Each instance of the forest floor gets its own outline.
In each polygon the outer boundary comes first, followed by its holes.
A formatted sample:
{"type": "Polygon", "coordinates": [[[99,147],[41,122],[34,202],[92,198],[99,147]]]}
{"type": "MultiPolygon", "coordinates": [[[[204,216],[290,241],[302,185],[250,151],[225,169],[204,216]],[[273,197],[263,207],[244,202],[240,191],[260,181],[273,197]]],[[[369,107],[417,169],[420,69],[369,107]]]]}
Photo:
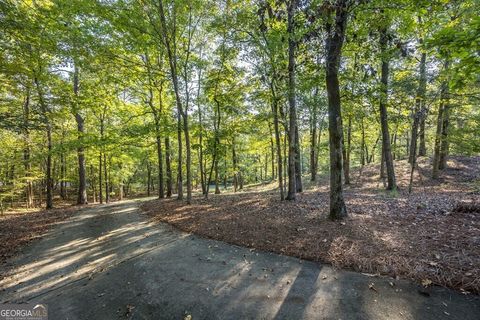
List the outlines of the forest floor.
{"type": "Polygon", "coordinates": [[[297,196],[295,202],[281,201],[273,184],[242,192],[213,195],[207,200],[200,196],[194,197],[191,205],[171,199],[147,201],[142,207],[154,220],[169,223],[182,230],[206,237],[244,246],[283,254],[333,265],[334,267],[348,269],[370,274],[380,274],[400,278],[412,279],[426,286],[433,284],[454,288],[463,292],[480,293],[480,157],[451,157],[447,168],[438,180],[431,180],[431,166],[428,159],[420,159],[412,194],[408,194],[409,167],[406,161],[396,161],[398,191],[394,193],[384,191],[379,175],[379,165],[367,165],[361,170],[351,170],[352,185],[345,188],[345,199],[350,216],[343,221],[335,222],[328,220],[328,177],[320,177],[318,183],[297,196]]]}

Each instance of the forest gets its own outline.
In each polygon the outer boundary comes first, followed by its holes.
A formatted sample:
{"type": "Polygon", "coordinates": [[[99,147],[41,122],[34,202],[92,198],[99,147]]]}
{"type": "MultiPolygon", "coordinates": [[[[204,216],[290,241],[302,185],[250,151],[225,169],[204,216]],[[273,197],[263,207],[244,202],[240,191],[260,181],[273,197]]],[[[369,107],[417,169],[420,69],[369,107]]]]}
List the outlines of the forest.
{"type": "Polygon", "coordinates": [[[276,180],[280,199],[294,200],[296,192],[302,192],[302,177],[315,181],[319,172],[331,172],[331,218],[340,218],[348,213],[342,201],[342,184],[350,184],[350,168],[381,161],[388,191],[396,188],[393,161],[408,158],[414,170],[417,156],[432,157],[432,175],[438,178],[449,154],[474,155],[480,152],[480,119],[478,87],[479,73],[478,39],[480,24],[477,1],[400,1],[393,4],[386,1],[224,1],[190,1],[165,3],[154,1],[8,1],[2,3],[0,135],[2,143],[0,177],[2,206],[53,207],[56,199],[76,199],[76,204],[101,201],[137,194],[157,194],[159,198],[173,196],[190,202],[193,192],[219,193],[222,186],[240,190],[247,184],[276,180]]]}
{"type": "Polygon", "coordinates": [[[322,262],[357,271],[406,276],[427,285],[433,283],[464,291],[480,292],[479,247],[480,173],[480,2],[476,0],[5,0],[0,2],[0,223],[8,224],[8,215],[19,217],[23,223],[33,223],[27,212],[69,212],[71,205],[85,206],[153,196],[141,206],[153,220],[170,223],[183,230],[227,242],[322,262]],[[414,264],[380,258],[395,254],[385,238],[392,237],[414,264]],[[400,244],[393,234],[413,241],[400,244]],[[375,253],[362,243],[376,243],[375,253]]]}

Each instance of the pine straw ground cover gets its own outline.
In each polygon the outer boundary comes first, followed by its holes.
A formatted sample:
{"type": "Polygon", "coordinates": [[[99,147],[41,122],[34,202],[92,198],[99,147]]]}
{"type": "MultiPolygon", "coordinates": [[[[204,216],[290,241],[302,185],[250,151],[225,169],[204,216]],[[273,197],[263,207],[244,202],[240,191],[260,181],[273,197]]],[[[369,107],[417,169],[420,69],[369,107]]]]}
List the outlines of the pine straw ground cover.
{"type": "Polygon", "coordinates": [[[403,161],[397,161],[396,168],[400,190],[395,194],[384,192],[378,174],[378,166],[366,166],[361,172],[353,170],[352,175],[353,185],[346,188],[345,197],[350,216],[345,221],[335,222],[327,220],[328,208],[328,180],[322,178],[318,185],[299,195],[296,202],[279,201],[279,195],[274,191],[255,191],[232,194],[212,195],[206,200],[199,196],[194,197],[191,206],[173,199],[149,201],[143,205],[143,209],[156,220],[169,223],[185,231],[239,245],[294,256],[305,259],[331,264],[336,267],[354,270],[367,273],[387,275],[398,278],[410,278],[424,284],[430,283],[449,287],[466,292],[480,293],[480,193],[478,188],[480,179],[480,157],[464,158],[456,157],[449,160],[449,169],[444,172],[438,182],[430,179],[430,166],[427,159],[420,161],[421,180],[416,173],[414,192],[408,195],[409,166],[403,161]]]}

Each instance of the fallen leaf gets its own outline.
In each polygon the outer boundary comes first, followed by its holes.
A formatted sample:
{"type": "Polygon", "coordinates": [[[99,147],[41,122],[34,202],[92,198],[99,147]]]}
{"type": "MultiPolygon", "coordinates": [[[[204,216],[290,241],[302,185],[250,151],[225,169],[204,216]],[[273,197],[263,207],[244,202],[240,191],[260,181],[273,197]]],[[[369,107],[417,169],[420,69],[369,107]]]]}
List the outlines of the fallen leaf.
{"type": "Polygon", "coordinates": [[[423,281],[421,282],[424,287],[427,287],[431,285],[432,283],[433,282],[429,279],[423,279],[425,280],[421,280],[423,281]]]}

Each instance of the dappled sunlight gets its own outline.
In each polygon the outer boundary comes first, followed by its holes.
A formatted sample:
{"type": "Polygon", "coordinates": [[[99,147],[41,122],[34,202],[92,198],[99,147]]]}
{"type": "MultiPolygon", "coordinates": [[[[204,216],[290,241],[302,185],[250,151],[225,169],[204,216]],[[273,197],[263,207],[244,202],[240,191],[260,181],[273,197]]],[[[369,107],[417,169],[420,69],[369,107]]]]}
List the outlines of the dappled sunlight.
{"type": "Polygon", "coordinates": [[[131,205],[123,208],[116,205],[112,207],[106,206],[99,210],[99,214],[92,209],[92,213],[82,212],[78,214],[66,224],[60,225],[46,240],[31,248],[32,252],[37,258],[33,260],[26,256],[19,267],[10,271],[10,277],[6,277],[0,281],[0,287],[13,293],[13,296],[31,296],[43,291],[60,287],[77,279],[89,277],[108,268],[122,260],[145,252],[155,246],[154,236],[160,232],[150,221],[139,221],[133,216],[129,218],[132,213],[137,214],[138,209],[131,205]]]}

